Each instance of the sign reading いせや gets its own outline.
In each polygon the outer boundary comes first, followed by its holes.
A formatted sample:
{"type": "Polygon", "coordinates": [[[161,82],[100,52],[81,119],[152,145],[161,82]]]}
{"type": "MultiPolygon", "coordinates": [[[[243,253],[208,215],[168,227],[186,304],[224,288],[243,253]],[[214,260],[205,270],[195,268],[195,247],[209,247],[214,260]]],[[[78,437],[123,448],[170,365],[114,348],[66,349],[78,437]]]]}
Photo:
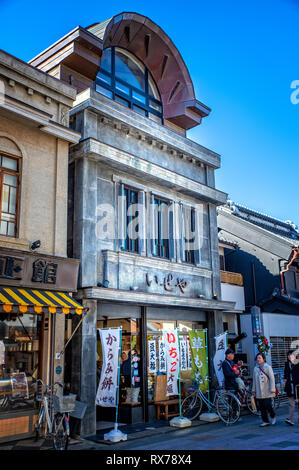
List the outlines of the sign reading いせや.
{"type": "Polygon", "coordinates": [[[120,328],[116,328],[114,329],[99,329],[100,336],[103,354],[103,363],[100,380],[96,397],[96,404],[105,407],[116,407],[117,405],[118,370],[119,360],[120,334],[120,328]]]}

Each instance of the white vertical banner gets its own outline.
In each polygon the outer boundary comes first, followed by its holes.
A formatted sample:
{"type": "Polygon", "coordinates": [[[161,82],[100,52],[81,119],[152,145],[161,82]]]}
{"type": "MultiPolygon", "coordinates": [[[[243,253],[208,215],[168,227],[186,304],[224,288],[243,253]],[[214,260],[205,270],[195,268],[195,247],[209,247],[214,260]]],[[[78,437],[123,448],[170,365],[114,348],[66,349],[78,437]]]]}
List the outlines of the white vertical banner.
{"type": "Polygon", "coordinates": [[[162,339],[163,340],[159,340],[159,372],[166,372],[166,353],[164,340],[162,339]]]}
{"type": "Polygon", "coordinates": [[[154,340],[149,340],[148,343],[148,348],[149,366],[149,373],[156,373],[157,371],[157,362],[156,341],[154,340]]]}
{"type": "Polygon", "coordinates": [[[163,330],[163,334],[165,345],[166,354],[167,374],[167,381],[166,396],[174,395],[178,395],[178,388],[179,366],[180,354],[179,349],[178,334],[178,330],[163,330]]]}
{"type": "Polygon", "coordinates": [[[180,340],[180,365],[181,371],[186,371],[188,367],[188,361],[187,354],[188,356],[187,349],[187,341],[185,340],[180,340]]]}
{"type": "Polygon", "coordinates": [[[227,332],[224,333],[215,337],[215,351],[216,349],[215,355],[213,361],[213,363],[219,386],[223,386],[224,382],[224,376],[222,368],[222,362],[224,361],[225,357],[225,353],[227,341],[227,332]]]}
{"type": "Polygon", "coordinates": [[[5,345],[3,341],[1,339],[0,342],[0,363],[1,365],[5,364],[5,345]]]}
{"type": "Polygon", "coordinates": [[[118,375],[119,356],[120,338],[120,328],[114,328],[112,329],[99,329],[100,336],[103,354],[103,363],[100,380],[96,397],[96,404],[105,407],[117,407],[117,397],[118,375]]]}
{"type": "Polygon", "coordinates": [[[188,338],[187,340],[187,369],[190,370],[192,369],[192,360],[191,353],[190,342],[188,338]]]}

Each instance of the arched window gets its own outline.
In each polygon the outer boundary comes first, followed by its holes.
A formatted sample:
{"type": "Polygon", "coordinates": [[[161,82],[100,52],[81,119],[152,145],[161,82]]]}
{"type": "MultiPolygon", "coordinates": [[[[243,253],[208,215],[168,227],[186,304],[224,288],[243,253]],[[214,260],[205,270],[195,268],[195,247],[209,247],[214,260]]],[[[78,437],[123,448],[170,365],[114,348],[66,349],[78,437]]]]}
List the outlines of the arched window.
{"type": "Polygon", "coordinates": [[[127,51],[117,47],[111,47],[104,50],[103,56],[101,62],[101,67],[96,79],[95,86],[97,91],[114,100],[130,108],[143,115],[161,123],[162,121],[162,105],[159,93],[155,83],[148,69],[132,54],[127,51]]]}

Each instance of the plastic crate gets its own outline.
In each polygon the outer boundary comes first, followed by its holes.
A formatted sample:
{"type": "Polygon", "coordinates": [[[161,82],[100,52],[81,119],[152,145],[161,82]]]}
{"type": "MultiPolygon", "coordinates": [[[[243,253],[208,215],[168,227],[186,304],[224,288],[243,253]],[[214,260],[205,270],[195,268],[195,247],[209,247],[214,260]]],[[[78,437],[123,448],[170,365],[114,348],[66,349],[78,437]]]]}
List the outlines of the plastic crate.
{"type": "Polygon", "coordinates": [[[77,395],[75,394],[71,394],[62,396],[53,395],[53,404],[54,410],[61,413],[74,411],[76,398],[77,395]]]}

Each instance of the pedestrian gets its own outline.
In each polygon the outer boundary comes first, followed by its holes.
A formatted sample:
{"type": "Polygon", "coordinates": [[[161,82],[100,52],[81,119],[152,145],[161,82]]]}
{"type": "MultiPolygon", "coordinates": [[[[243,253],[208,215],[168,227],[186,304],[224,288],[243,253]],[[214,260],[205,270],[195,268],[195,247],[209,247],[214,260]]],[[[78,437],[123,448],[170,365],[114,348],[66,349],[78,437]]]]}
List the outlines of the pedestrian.
{"type": "Polygon", "coordinates": [[[272,398],[274,398],[276,394],[275,377],[271,366],[266,363],[266,358],[264,353],[261,352],[256,355],[256,360],[257,364],[253,372],[253,383],[252,392],[256,398],[261,412],[262,422],[260,425],[262,427],[270,425],[268,414],[269,414],[271,423],[273,426],[276,422],[276,418],[272,403],[272,398]]]}
{"type": "Polygon", "coordinates": [[[287,354],[287,361],[285,364],[284,373],[285,391],[288,397],[289,413],[288,418],[284,421],[290,425],[294,425],[295,404],[296,392],[296,386],[299,385],[299,363],[295,364],[295,355],[293,350],[289,350],[287,354]]]}
{"type": "Polygon", "coordinates": [[[224,384],[226,390],[230,390],[236,392],[239,390],[236,378],[239,374],[239,369],[235,367],[234,360],[234,352],[232,349],[228,348],[225,352],[225,359],[222,363],[222,368],[225,380],[224,384]]]}

